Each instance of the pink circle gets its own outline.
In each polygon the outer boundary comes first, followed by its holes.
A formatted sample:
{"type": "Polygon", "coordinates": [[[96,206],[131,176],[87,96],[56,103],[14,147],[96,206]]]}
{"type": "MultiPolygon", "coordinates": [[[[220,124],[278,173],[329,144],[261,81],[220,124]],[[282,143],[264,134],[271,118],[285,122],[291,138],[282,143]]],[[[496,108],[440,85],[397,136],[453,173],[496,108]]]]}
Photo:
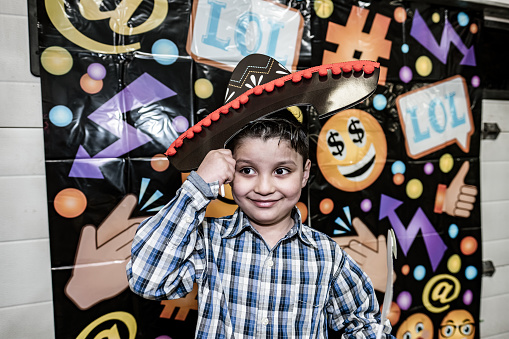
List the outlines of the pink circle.
{"type": "Polygon", "coordinates": [[[93,63],[89,65],[87,69],[87,73],[91,79],[96,80],[101,80],[105,77],[106,73],[106,69],[105,68],[102,64],[97,63],[93,63]]]}
{"type": "Polygon", "coordinates": [[[410,293],[406,291],[404,291],[400,293],[397,298],[397,303],[402,310],[408,310],[410,307],[412,303],[412,297],[410,293]]]}
{"type": "Polygon", "coordinates": [[[429,162],[424,165],[424,170],[425,174],[430,175],[433,173],[434,169],[434,167],[432,163],[429,162]]]}
{"type": "Polygon", "coordinates": [[[361,209],[365,212],[369,212],[370,211],[372,207],[372,203],[370,199],[363,199],[360,205],[361,209]]]}
{"type": "Polygon", "coordinates": [[[413,74],[411,69],[407,66],[403,66],[400,70],[399,75],[401,80],[405,83],[407,83],[411,81],[413,77],[413,74]]]}
{"type": "Polygon", "coordinates": [[[476,75],[471,78],[471,83],[473,87],[477,88],[480,84],[480,80],[479,76],[476,75]]]}
{"type": "Polygon", "coordinates": [[[186,118],[182,116],[178,116],[174,118],[172,124],[175,129],[178,133],[181,133],[187,130],[189,126],[189,122],[188,122],[187,118],[186,118]]]}
{"type": "Polygon", "coordinates": [[[472,303],[473,299],[473,292],[470,290],[466,290],[463,296],[463,303],[466,305],[470,305],[472,303]]]}

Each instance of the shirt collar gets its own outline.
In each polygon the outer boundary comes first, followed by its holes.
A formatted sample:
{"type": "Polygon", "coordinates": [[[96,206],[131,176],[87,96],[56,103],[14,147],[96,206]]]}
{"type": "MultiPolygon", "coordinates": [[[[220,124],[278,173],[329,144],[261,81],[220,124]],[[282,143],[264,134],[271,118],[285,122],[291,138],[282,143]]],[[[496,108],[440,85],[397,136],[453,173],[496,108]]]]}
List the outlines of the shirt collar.
{"type": "MultiPolygon", "coordinates": [[[[248,219],[248,217],[238,208],[235,212],[231,217],[228,226],[223,229],[221,236],[224,239],[229,238],[233,238],[237,236],[245,230],[248,229],[254,230],[248,219]]],[[[312,232],[309,228],[303,225],[302,222],[300,210],[296,206],[292,210],[292,217],[295,222],[295,224],[290,231],[289,238],[297,234],[301,241],[309,246],[313,247],[318,248],[317,244],[313,237],[312,232]]]]}

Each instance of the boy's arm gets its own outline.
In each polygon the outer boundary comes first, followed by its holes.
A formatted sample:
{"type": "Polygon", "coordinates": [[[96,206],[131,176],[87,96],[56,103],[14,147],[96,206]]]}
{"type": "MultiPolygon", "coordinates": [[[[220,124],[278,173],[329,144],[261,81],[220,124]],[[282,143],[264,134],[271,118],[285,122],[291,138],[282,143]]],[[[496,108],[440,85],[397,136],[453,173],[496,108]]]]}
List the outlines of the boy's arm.
{"type": "MultiPolygon", "coordinates": [[[[333,280],[327,310],[329,314],[329,326],[336,331],[344,328],[346,338],[375,338],[379,328],[381,319],[380,310],[373,286],[369,278],[347,253],[341,250],[343,257],[338,271],[333,280]]],[[[382,338],[395,339],[390,333],[391,329],[388,319],[384,325],[382,338]]]]}
{"type": "Polygon", "coordinates": [[[155,215],[142,222],[139,227],[132,243],[131,258],[126,268],[129,285],[132,291],[148,299],[172,299],[182,297],[192,290],[195,279],[200,276],[204,269],[205,261],[203,256],[202,237],[197,230],[197,226],[203,221],[206,207],[212,198],[217,197],[218,183],[208,185],[193,171],[172,200],[155,215]]]}

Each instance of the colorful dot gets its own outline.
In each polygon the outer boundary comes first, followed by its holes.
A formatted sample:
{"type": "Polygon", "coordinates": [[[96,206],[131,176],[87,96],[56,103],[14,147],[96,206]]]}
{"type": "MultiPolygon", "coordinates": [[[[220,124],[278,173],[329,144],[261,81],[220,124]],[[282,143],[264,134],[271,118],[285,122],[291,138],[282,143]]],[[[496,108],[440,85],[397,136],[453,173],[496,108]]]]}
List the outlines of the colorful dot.
{"type": "Polygon", "coordinates": [[[151,51],[153,55],[154,60],[160,64],[165,65],[169,65],[174,63],[178,59],[179,55],[178,47],[173,41],[166,39],[158,39],[152,46],[151,51]]]}
{"type": "Polygon", "coordinates": [[[409,45],[405,43],[406,44],[402,44],[401,49],[402,53],[407,54],[409,51],[409,45]]]}
{"type": "Polygon", "coordinates": [[[416,199],[420,197],[423,191],[423,186],[421,181],[415,178],[410,180],[407,184],[406,188],[406,192],[409,198],[414,199],[416,199]]]}
{"type": "Polygon", "coordinates": [[[103,81],[101,80],[95,80],[91,78],[88,74],[84,74],[81,78],[80,81],[80,85],[83,90],[87,93],[91,94],[95,94],[99,92],[103,87],[103,81]]]}
{"type": "Polygon", "coordinates": [[[300,122],[298,123],[303,123],[303,118],[304,118],[303,114],[301,110],[298,106],[289,106],[291,107],[287,107],[287,110],[291,112],[294,117],[300,122]]]}
{"type": "Polygon", "coordinates": [[[476,278],[478,273],[478,271],[476,267],[472,266],[467,266],[465,270],[465,276],[468,280],[472,280],[476,278]]]}
{"type": "Polygon", "coordinates": [[[439,13],[438,12],[434,12],[432,15],[432,17],[431,17],[433,22],[436,23],[440,22],[441,17],[439,13]]]}
{"type": "MultiPolygon", "coordinates": [[[[397,304],[398,303],[393,302],[392,301],[391,306],[387,315],[387,319],[390,321],[391,325],[394,325],[398,323],[401,315],[401,310],[397,304]]],[[[384,308],[382,307],[380,311],[384,308]]]]}
{"type": "Polygon", "coordinates": [[[458,13],[457,19],[460,26],[464,27],[468,25],[469,21],[469,17],[466,13],[462,12],[458,13]]]}
{"type": "Polygon", "coordinates": [[[400,70],[399,72],[399,76],[401,80],[405,83],[407,83],[411,81],[413,77],[413,74],[411,69],[407,66],[403,66],[400,70]]]}
{"type": "Polygon", "coordinates": [[[169,166],[169,161],[167,157],[163,154],[157,154],[151,158],[151,166],[154,170],[158,172],[162,172],[166,170],[169,166]]]}
{"type": "Polygon", "coordinates": [[[414,270],[413,275],[415,279],[419,281],[423,279],[425,279],[424,278],[426,274],[426,270],[424,266],[420,265],[419,265],[414,268],[414,270]]]}
{"type": "Polygon", "coordinates": [[[69,72],[73,65],[73,59],[70,53],[65,49],[61,47],[56,46],[52,46],[47,48],[42,52],[41,57],[41,64],[44,69],[49,73],[55,75],[61,75],[65,74],[69,72]]]}
{"type": "Polygon", "coordinates": [[[91,79],[96,80],[103,80],[106,75],[106,69],[102,64],[98,63],[93,63],[88,66],[87,70],[87,74],[89,75],[91,79]]]}
{"type": "Polygon", "coordinates": [[[299,209],[301,215],[301,219],[304,220],[306,220],[308,215],[308,209],[306,205],[302,202],[300,202],[300,201],[296,203],[296,207],[299,209]]]}
{"type": "Polygon", "coordinates": [[[319,205],[319,209],[321,213],[326,215],[331,213],[334,207],[334,205],[333,201],[329,198],[322,199],[319,205]]]}
{"type": "Polygon", "coordinates": [[[189,126],[189,122],[188,119],[182,116],[178,116],[174,118],[173,117],[172,125],[175,130],[177,133],[181,133],[187,130],[189,126]]]}
{"type": "Polygon", "coordinates": [[[397,7],[394,11],[394,17],[395,21],[399,23],[403,23],[407,18],[407,14],[405,8],[401,7],[397,7]]]}
{"type": "Polygon", "coordinates": [[[424,165],[424,173],[428,175],[431,175],[433,173],[434,169],[434,165],[431,163],[429,162],[424,165]]]}
{"type": "Polygon", "coordinates": [[[448,233],[451,239],[455,239],[457,236],[459,232],[459,229],[457,225],[456,224],[452,224],[449,226],[448,233]]]}
{"type": "Polygon", "coordinates": [[[377,94],[373,99],[373,106],[376,110],[380,111],[384,109],[386,107],[387,103],[387,99],[384,95],[380,94],[377,94]]]}
{"type": "Polygon", "coordinates": [[[404,174],[406,170],[406,166],[403,162],[398,160],[393,163],[391,167],[391,170],[393,174],[397,174],[399,173],[404,174]]]}
{"type": "Polygon", "coordinates": [[[460,248],[461,252],[465,255],[471,255],[476,252],[476,251],[478,247],[478,243],[476,239],[475,238],[471,236],[466,236],[468,237],[463,238],[460,243],[460,248]]]}
{"type": "Polygon", "coordinates": [[[472,86],[476,88],[479,87],[480,83],[480,77],[476,75],[471,78],[471,82],[472,86]]]}
{"type": "Polygon", "coordinates": [[[409,274],[410,270],[410,268],[408,264],[406,264],[402,266],[401,270],[402,274],[406,276],[407,275],[409,274]]]}
{"type": "Polygon", "coordinates": [[[398,173],[393,176],[393,180],[394,184],[399,186],[400,185],[404,183],[405,178],[403,174],[399,173],[398,173]]]}
{"type": "Polygon", "coordinates": [[[330,16],[333,12],[334,8],[333,2],[330,0],[316,0],[314,3],[314,8],[316,15],[320,18],[324,19],[330,17],[330,16]]]}
{"type": "Polygon", "coordinates": [[[204,99],[209,98],[213,93],[213,85],[208,79],[202,78],[195,80],[194,89],[195,93],[199,98],[204,99]]]}
{"type": "Polygon", "coordinates": [[[461,268],[461,258],[456,253],[449,258],[447,263],[447,267],[450,272],[454,274],[459,272],[461,268]]]}
{"type": "Polygon", "coordinates": [[[68,218],[73,218],[78,216],[82,214],[85,210],[87,206],[87,198],[80,190],[72,188],[64,189],[57,194],[54,199],[54,207],[57,213],[63,217],[68,218]]]}
{"type": "Polygon", "coordinates": [[[396,301],[399,306],[402,310],[408,310],[410,307],[412,303],[412,297],[410,293],[406,291],[402,291],[398,296],[396,301]]]}
{"type": "Polygon", "coordinates": [[[444,173],[449,173],[452,169],[454,164],[454,160],[451,154],[447,153],[441,156],[439,162],[439,166],[440,170],[444,173]]]}
{"type": "Polygon", "coordinates": [[[367,212],[369,212],[370,211],[372,207],[372,203],[370,199],[363,199],[361,202],[360,206],[362,211],[367,212]]]}
{"type": "Polygon", "coordinates": [[[50,122],[59,127],[64,127],[71,123],[71,122],[73,118],[73,114],[71,110],[67,107],[62,105],[57,105],[52,108],[49,113],[49,118],[50,122]]]}
{"type": "Polygon", "coordinates": [[[432,71],[433,67],[432,63],[429,57],[425,56],[420,56],[416,61],[415,66],[416,72],[421,76],[425,77],[429,75],[432,71]]]}
{"type": "Polygon", "coordinates": [[[472,34],[476,34],[478,31],[478,25],[476,23],[472,23],[470,26],[470,31],[472,34]]]}
{"type": "Polygon", "coordinates": [[[466,290],[463,296],[463,303],[468,306],[469,305],[472,303],[473,299],[473,292],[470,290],[466,290]]]}

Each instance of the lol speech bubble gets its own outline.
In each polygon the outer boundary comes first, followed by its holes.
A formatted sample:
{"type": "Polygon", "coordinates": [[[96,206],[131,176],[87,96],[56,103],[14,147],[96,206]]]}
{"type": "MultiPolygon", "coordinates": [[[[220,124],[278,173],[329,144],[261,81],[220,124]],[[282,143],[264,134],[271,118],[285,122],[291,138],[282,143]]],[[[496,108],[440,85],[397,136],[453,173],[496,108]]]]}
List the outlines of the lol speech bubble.
{"type": "Polygon", "coordinates": [[[474,131],[474,126],[467,87],[464,78],[458,75],[401,95],[396,99],[396,103],[403,131],[406,137],[406,146],[407,154],[412,158],[417,159],[455,143],[466,153],[470,152],[470,138],[474,131]]]}

